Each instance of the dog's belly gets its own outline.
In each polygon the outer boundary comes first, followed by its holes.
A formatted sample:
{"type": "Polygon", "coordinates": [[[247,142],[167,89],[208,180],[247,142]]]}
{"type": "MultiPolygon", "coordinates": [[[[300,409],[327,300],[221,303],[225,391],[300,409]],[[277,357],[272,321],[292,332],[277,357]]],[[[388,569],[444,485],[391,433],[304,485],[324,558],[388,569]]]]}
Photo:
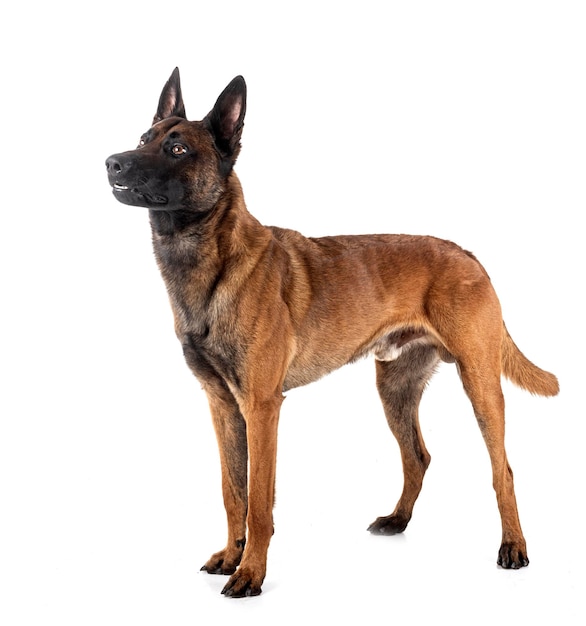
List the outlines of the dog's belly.
{"type": "Polygon", "coordinates": [[[417,343],[431,343],[429,334],[424,330],[415,328],[406,327],[384,335],[382,338],[376,341],[372,348],[372,352],[377,360],[382,361],[392,361],[398,359],[403,353],[417,343]]]}
{"type": "MultiPolygon", "coordinates": [[[[347,364],[368,356],[373,355],[378,361],[391,361],[399,358],[417,344],[436,345],[434,339],[423,329],[405,327],[385,333],[373,340],[359,344],[352,350],[322,350],[318,353],[311,353],[307,350],[301,351],[292,361],[288,369],[284,385],[284,391],[311,383],[347,364]]],[[[449,359],[441,357],[445,360],[449,359]]]]}
{"type": "Polygon", "coordinates": [[[339,359],[327,355],[323,355],[312,359],[304,358],[297,358],[292,361],[287,371],[283,386],[283,391],[287,391],[294,388],[306,385],[319,379],[348,363],[352,359],[339,359]]]}

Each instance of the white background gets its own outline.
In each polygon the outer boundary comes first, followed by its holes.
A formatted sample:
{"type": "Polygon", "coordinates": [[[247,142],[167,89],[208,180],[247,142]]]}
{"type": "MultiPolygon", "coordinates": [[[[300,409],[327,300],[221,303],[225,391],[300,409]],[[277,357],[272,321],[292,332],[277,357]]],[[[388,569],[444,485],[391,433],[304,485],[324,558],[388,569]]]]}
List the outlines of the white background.
{"type": "Polygon", "coordinates": [[[381,622],[473,624],[512,623],[584,624],[584,404],[583,212],[585,204],[586,126],[586,22],[582,1],[430,2],[104,2],[22,2],[2,10],[2,107],[0,495],[0,623],[7,626],[50,624],[237,624],[381,622]],[[432,382],[422,403],[422,428],[433,459],[411,524],[402,537],[372,537],[365,529],[377,516],[391,513],[402,486],[400,459],[378,403],[371,360],[350,366],[313,385],[287,394],[281,420],[276,525],[262,597],[238,601],[220,596],[225,579],[198,572],[210,554],[224,545],[225,529],[216,446],[203,393],[183,362],[165,292],[153,259],[146,211],[116,203],[108,189],[104,161],[109,154],[132,148],[150,124],[162,86],[178,64],[189,118],[202,119],[233,75],[244,74],[250,91],[239,173],[250,209],[262,222],[295,228],[309,235],[369,232],[405,232],[436,235],[456,241],[479,256],[494,281],[512,337],[533,361],[559,375],[563,393],[555,399],[534,398],[507,385],[507,444],[532,565],[520,571],[501,571],[495,564],[501,532],[487,454],[454,368],[444,365],[432,382]]]}

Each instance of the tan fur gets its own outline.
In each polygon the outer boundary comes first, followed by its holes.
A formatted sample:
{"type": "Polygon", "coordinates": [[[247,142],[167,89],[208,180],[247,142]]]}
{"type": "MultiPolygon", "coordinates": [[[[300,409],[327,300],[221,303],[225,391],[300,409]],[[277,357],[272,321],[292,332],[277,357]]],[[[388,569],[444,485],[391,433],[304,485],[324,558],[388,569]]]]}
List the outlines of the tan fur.
{"type": "Polygon", "coordinates": [[[502,374],[508,379],[519,387],[537,395],[546,396],[555,396],[559,391],[559,386],[556,376],[537,367],[526,358],[520,351],[510,336],[506,328],[503,323],[502,353],[501,358],[502,374]]]}
{"type": "Polygon", "coordinates": [[[201,122],[186,121],[176,72],[164,89],[154,124],[138,150],[111,156],[107,163],[111,183],[120,201],[149,207],[155,255],[167,287],[175,319],[175,328],[188,364],[207,393],[220,451],[223,493],[228,523],[227,547],[211,556],[202,569],[231,576],[223,591],[229,596],[258,595],[266,572],[266,554],[272,534],[278,419],[284,391],[313,381],[354,360],[373,354],[376,361],[376,383],[389,425],[400,445],[405,480],[403,492],[392,514],[376,519],[369,530],[381,534],[401,533],[408,524],[430,459],[419,428],[418,410],[421,394],[440,361],[455,362],[489,451],[497,500],[502,520],[502,542],[497,562],[504,567],[517,568],[528,564],[525,542],[519,522],[512,477],[504,446],[504,402],[500,382],[502,374],[532,393],[548,396],[559,392],[556,377],[532,364],[516,347],[503,324],[500,305],[487,273],[474,256],[453,243],[431,237],[400,235],[373,235],[308,238],[295,231],[261,225],[246,209],[240,184],[232,166],[237,156],[245,108],[245,81],[236,78],[223,92],[211,113],[201,122]],[[173,144],[187,149],[178,157],[169,153],[173,144]]]}

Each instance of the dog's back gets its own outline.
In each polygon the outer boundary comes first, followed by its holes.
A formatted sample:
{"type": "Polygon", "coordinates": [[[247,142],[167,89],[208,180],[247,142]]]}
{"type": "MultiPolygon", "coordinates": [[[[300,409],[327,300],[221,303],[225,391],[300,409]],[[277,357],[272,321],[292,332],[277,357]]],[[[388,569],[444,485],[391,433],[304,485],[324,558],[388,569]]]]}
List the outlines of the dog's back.
{"type": "Polygon", "coordinates": [[[419,426],[419,403],[426,385],[441,360],[455,363],[488,448],[502,527],[502,539],[497,561],[504,568],[520,568],[530,563],[518,515],[512,475],[504,447],[504,400],[501,387],[502,374],[535,394],[554,395],[558,390],[557,378],[530,363],[516,347],[504,326],[500,304],[487,273],[473,255],[450,242],[430,237],[399,235],[375,235],[308,238],[287,229],[263,227],[246,209],[242,189],[232,169],[239,151],[246,104],[246,86],[241,76],[234,79],[221,94],[211,112],[200,122],[186,121],[177,69],[163,89],[152,128],[143,135],[139,149],[111,156],[106,163],[114,194],[122,202],[149,208],[156,257],[168,290],[185,359],[207,394],[220,450],[223,492],[228,522],[227,546],[210,557],[203,569],[211,573],[231,574],[223,593],[233,596],[258,595],[266,572],[267,550],[272,536],[277,434],[283,390],[306,384],[359,357],[373,354],[376,361],[376,382],[387,420],[400,446],[405,485],[393,513],[376,519],[368,529],[377,534],[401,533],[409,523],[430,459],[419,426]]]}

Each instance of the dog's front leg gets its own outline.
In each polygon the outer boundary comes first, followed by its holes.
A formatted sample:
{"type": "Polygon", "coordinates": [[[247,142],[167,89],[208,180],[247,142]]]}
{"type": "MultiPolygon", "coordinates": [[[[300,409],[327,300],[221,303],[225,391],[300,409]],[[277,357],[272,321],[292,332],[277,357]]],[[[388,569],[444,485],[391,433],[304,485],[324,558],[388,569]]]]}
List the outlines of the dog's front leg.
{"type": "Polygon", "coordinates": [[[273,511],[276,467],[277,435],[280,407],[283,398],[280,393],[264,400],[248,402],[243,410],[246,420],[249,461],[248,513],[247,518],[248,534],[247,541],[240,567],[232,576],[222,591],[226,596],[239,597],[259,595],[266,572],[267,551],[274,530],[273,523],[273,511]]]}
{"type": "Polygon", "coordinates": [[[221,463],[223,498],[227,516],[228,538],[226,548],[213,554],[201,569],[211,574],[233,574],[240,563],[246,541],[247,489],[247,467],[248,459],[246,435],[246,424],[235,399],[223,384],[214,384],[206,387],[212,417],[218,443],[221,463]]]}

